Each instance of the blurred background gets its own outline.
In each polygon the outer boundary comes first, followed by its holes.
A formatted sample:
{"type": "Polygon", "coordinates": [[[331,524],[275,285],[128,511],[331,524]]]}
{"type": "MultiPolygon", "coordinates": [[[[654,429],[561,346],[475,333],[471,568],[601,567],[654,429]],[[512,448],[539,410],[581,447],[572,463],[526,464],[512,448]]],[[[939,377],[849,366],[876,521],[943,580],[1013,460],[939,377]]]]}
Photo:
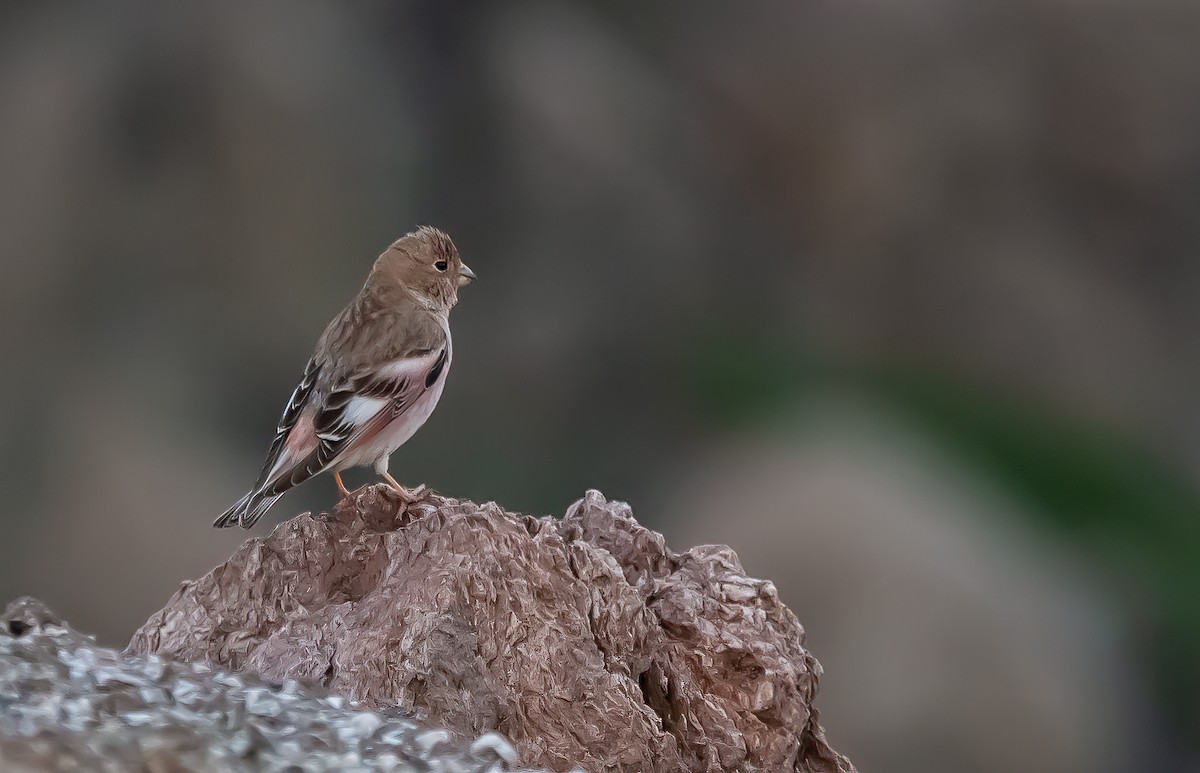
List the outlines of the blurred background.
{"type": "MultiPolygon", "coordinates": [[[[733,544],[752,574],[774,578],[826,670],[820,702],[831,741],[866,771],[1200,771],[1200,260],[1200,6],[1190,0],[951,0],[727,3],[160,3],[123,1],[100,5],[18,2],[0,6],[0,271],[2,600],[33,593],[104,643],[118,645],[179,586],[224,559],[247,535],[208,526],[254,479],[282,406],[325,322],[356,292],[376,254],[421,222],[448,229],[478,276],[455,313],[456,361],[439,412],[391,463],[400,480],[537,514],[559,514],[589,486],[626,501],[678,550],[709,540],[733,544]]],[[[285,498],[267,520],[334,504],[334,483],[320,478],[285,498]]]]}

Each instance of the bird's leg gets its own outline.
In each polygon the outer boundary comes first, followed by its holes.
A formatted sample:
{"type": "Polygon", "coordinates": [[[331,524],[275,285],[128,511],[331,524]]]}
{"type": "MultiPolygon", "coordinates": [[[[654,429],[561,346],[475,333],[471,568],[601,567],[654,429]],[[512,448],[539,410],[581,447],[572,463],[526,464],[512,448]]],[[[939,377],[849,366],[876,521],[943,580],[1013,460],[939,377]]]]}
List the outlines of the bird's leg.
{"type": "Polygon", "coordinates": [[[347,499],[351,496],[350,492],[346,487],[343,482],[339,471],[335,471],[334,474],[337,485],[343,499],[347,499]]]}

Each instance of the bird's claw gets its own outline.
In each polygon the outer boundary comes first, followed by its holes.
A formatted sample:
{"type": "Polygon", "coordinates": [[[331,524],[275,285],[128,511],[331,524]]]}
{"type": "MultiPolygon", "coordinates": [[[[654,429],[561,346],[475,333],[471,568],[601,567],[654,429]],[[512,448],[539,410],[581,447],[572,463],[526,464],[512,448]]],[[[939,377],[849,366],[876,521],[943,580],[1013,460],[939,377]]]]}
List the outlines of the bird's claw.
{"type": "Polygon", "coordinates": [[[426,492],[426,486],[422,484],[412,489],[406,489],[402,486],[396,490],[398,497],[407,504],[410,505],[420,500],[426,492]]]}

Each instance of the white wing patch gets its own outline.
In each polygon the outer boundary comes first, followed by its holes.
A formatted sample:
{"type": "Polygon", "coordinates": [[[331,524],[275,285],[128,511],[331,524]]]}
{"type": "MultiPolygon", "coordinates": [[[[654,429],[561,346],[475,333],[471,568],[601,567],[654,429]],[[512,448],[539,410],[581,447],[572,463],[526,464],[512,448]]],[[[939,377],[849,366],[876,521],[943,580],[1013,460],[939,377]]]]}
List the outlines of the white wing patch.
{"type": "Polygon", "coordinates": [[[357,426],[363,425],[371,419],[389,403],[386,399],[360,396],[354,396],[343,410],[342,421],[350,425],[357,426]]]}
{"type": "Polygon", "coordinates": [[[336,442],[368,422],[387,406],[389,400],[382,398],[359,396],[354,396],[349,399],[345,406],[338,412],[335,423],[326,431],[317,433],[319,439],[330,442],[336,442]]]}

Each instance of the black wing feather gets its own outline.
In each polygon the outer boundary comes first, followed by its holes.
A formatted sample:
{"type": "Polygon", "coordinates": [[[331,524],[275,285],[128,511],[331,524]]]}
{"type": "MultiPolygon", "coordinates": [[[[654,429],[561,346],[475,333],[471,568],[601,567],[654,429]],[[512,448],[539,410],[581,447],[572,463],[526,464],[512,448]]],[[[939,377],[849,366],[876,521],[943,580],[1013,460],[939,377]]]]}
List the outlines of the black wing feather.
{"type": "Polygon", "coordinates": [[[317,382],[321,368],[315,356],[307,363],[300,382],[290,397],[278,424],[276,435],[272,442],[255,488],[261,487],[266,477],[275,465],[291,431],[303,410],[311,398],[317,382]]]}

